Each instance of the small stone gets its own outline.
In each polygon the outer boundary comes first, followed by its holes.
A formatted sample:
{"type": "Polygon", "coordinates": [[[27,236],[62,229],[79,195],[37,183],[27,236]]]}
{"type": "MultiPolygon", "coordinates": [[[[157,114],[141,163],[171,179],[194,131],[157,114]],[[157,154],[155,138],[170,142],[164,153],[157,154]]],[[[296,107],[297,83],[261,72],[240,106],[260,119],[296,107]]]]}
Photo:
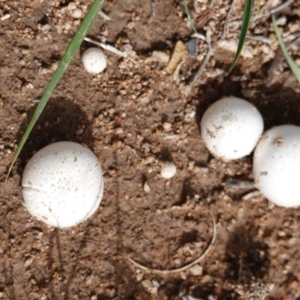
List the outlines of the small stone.
{"type": "Polygon", "coordinates": [[[157,294],[158,287],[153,285],[153,284],[149,279],[145,279],[147,280],[142,281],[142,284],[145,289],[150,293],[153,294],[157,294]]]}
{"type": "Polygon", "coordinates": [[[163,125],[164,130],[166,131],[170,131],[172,127],[172,124],[168,123],[169,122],[164,122],[163,125]]]}
{"type": "Polygon", "coordinates": [[[75,19],[80,19],[82,16],[82,10],[78,8],[75,9],[70,12],[71,16],[75,19]]]}
{"type": "Polygon", "coordinates": [[[46,24],[42,26],[41,29],[43,32],[46,32],[50,30],[51,28],[52,27],[48,24],[46,24]]]}
{"type": "Polygon", "coordinates": [[[201,174],[207,174],[208,172],[208,168],[206,167],[200,167],[199,170],[201,174]]]}
{"type": "Polygon", "coordinates": [[[30,258],[27,258],[24,264],[24,266],[25,268],[29,266],[31,266],[29,265],[33,262],[33,258],[32,257],[28,257],[30,258]]]}
{"type": "Polygon", "coordinates": [[[168,63],[168,62],[170,58],[171,57],[167,54],[161,51],[153,51],[152,53],[152,57],[156,60],[163,63],[168,63]]]}
{"type": "Polygon", "coordinates": [[[152,282],[153,287],[159,288],[160,286],[159,282],[155,279],[153,279],[152,282]]]}
{"type": "Polygon", "coordinates": [[[193,266],[190,268],[190,270],[191,274],[195,276],[198,276],[203,274],[203,268],[197,264],[193,266]]]}
{"type": "Polygon", "coordinates": [[[139,273],[137,274],[136,275],[136,279],[138,282],[142,280],[143,278],[143,273],[139,273]]]}
{"type": "Polygon", "coordinates": [[[161,169],[161,176],[166,179],[169,179],[173,177],[176,173],[177,169],[174,163],[169,161],[167,161],[163,163],[161,169]]]}
{"type": "Polygon", "coordinates": [[[148,193],[151,191],[150,187],[146,181],[144,184],[144,190],[147,194],[148,193]]]}
{"type": "Polygon", "coordinates": [[[92,281],[94,276],[92,275],[90,275],[85,278],[85,283],[86,285],[90,285],[92,281]]]}
{"type": "Polygon", "coordinates": [[[74,2],[70,2],[68,5],[68,10],[71,11],[76,9],[77,8],[75,3],[74,2]]]}
{"type": "Polygon", "coordinates": [[[197,55],[197,43],[195,39],[190,39],[186,44],[188,54],[194,57],[198,56],[197,55]]]}
{"type": "Polygon", "coordinates": [[[193,111],[186,113],[184,116],[184,121],[189,122],[193,120],[196,114],[196,112],[194,111],[193,111]]]}
{"type": "Polygon", "coordinates": [[[1,21],[3,21],[8,19],[12,16],[9,14],[7,14],[1,17],[1,21]]]}

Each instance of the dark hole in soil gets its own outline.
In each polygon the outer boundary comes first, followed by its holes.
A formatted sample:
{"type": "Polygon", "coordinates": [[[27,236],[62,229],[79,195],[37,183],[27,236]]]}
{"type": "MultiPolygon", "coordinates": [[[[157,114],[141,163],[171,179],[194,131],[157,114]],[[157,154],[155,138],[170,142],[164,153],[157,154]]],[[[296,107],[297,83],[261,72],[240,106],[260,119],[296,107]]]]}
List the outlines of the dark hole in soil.
{"type": "MultiPolygon", "coordinates": [[[[62,141],[71,141],[83,144],[91,148],[94,143],[89,122],[85,114],[78,105],[67,99],[60,97],[58,97],[53,99],[49,100],[44,110],[37,123],[34,127],[19,157],[20,161],[18,165],[18,172],[21,176],[27,162],[32,156],[36,152],[42,148],[52,143],[62,141]]],[[[36,105],[27,111],[27,117],[20,127],[20,130],[17,135],[17,140],[20,141],[32,117],[36,107],[36,105]]]]}

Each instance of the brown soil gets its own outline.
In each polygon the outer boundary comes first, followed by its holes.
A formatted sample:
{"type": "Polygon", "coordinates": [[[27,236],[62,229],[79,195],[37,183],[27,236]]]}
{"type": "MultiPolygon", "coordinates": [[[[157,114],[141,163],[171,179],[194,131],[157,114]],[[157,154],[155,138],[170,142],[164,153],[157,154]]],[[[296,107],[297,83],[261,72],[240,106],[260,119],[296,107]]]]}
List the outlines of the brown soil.
{"type": "MultiPolygon", "coordinates": [[[[131,60],[105,51],[109,61],[107,70],[102,75],[92,76],[82,69],[80,54],[76,55],[57,87],[6,183],[5,176],[14,152],[44,90],[79,23],[68,9],[69,1],[56,0],[46,1],[33,0],[15,1],[1,1],[0,8],[0,215],[0,299],[138,299],[265,299],[300,299],[300,209],[286,209],[274,206],[261,196],[243,197],[254,189],[244,189],[232,184],[231,178],[238,184],[252,183],[252,156],[226,163],[213,158],[203,144],[199,131],[199,122],[204,111],[209,105],[223,96],[233,95],[244,98],[255,104],[263,115],[266,128],[285,123],[300,125],[300,88],[280,54],[269,16],[255,20],[248,35],[268,38],[271,43],[247,39],[246,51],[235,70],[229,76],[225,76],[234,53],[219,46],[218,42],[224,39],[223,28],[232,3],[225,0],[212,3],[204,1],[187,1],[198,32],[205,35],[211,28],[213,53],[204,71],[194,85],[189,85],[207,53],[207,44],[200,39],[196,39],[198,59],[185,51],[179,75],[171,76],[164,71],[165,65],[152,55],[154,49],[171,55],[177,41],[190,42],[193,31],[189,28],[181,1],[167,0],[143,0],[105,1],[103,9],[112,21],[98,17],[88,36],[97,40],[101,35],[104,41],[127,53],[131,60]],[[105,192],[100,208],[89,220],[74,228],[63,230],[50,228],[31,217],[23,205],[20,183],[24,167],[32,154],[47,144],[61,140],[69,140],[81,143],[92,149],[100,159],[105,175],[105,192]],[[212,249],[200,263],[186,271],[170,274],[158,274],[141,270],[129,261],[128,257],[149,268],[164,270],[179,268],[197,259],[209,245],[213,235],[213,227],[209,209],[217,222],[217,238],[212,249]],[[160,177],[161,162],[171,158],[177,167],[177,173],[170,181],[160,177]],[[145,182],[151,190],[145,190],[145,182]]],[[[300,2],[295,1],[279,13],[287,44],[299,35],[300,2]]],[[[236,41],[234,22],[241,19],[244,0],[236,0],[229,21],[227,40],[236,41]]],[[[76,6],[85,13],[92,1],[76,1],[76,6]]],[[[271,9],[269,2],[260,1],[264,13],[271,9]]],[[[290,49],[295,59],[299,59],[296,45],[290,49]]],[[[90,45],[86,42],[82,44],[81,52],[90,45]]]]}

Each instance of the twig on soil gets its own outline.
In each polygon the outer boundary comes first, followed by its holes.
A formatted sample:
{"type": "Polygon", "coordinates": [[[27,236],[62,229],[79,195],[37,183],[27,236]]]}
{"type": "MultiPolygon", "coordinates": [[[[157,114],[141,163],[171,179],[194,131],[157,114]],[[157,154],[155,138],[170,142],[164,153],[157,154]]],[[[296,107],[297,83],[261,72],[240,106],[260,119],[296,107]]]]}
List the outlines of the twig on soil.
{"type": "Polygon", "coordinates": [[[99,16],[103,18],[103,19],[107,21],[111,21],[111,18],[101,10],[98,12],[98,14],[99,16]]]}
{"type": "Polygon", "coordinates": [[[207,38],[202,34],[198,33],[195,33],[191,36],[194,38],[198,38],[204,40],[206,42],[207,42],[207,38]]]}
{"type": "Polygon", "coordinates": [[[92,38],[85,37],[84,40],[91,43],[103,48],[104,49],[105,49],[115,54],[126,58],[127,56],[127,55],[114,47],[110,45],[105,44],[91,39],[92,38]]]}
{"type": "Polygon", "coordinates": [[[213,235],[210,243],[202,255],[192,262],[182,267],[174,269],[166,270],[161,270],[157,269],[149,268],[137,262],[128,256],[126,256],[126,259],[130,262],[136,267],[141,269],[147,272],[164,275],[172,274],[185,271],[187,270],[204,259],[211,250],[215,242],[217,234],[217,225],[213,214],[209,209],[209,212],[212,218],[213,226],[213,235]]]}
{"type": "Polygon", "coordinates": [[[228,31],[229,23],[232,13],[234,7],[237,1],[238,0],[233,0],[228,13],[227,16],[224,26],[222,36],[221,40],[222,39],[227,39],[228,35],[228,31]]]}
{"type": "Polygon", "coordinates": [[[201,75],[209,61],[212,54],[212,49],[211,36],[212,32],[210,27],[208,25],[206,35],[206,41],[208,45],[208,50],[207,54],[200,67],[200,68],[196,74],[190,82],[189,84],[192,85],[194,85],[201,75]]]}
{"type": "Polygon", "coordinates": [[[260,191],[256,190],[251,192],[249,193],[248,193],[242,197],[242,201],[247,201],[255,197],[261,196],[262,195],[260,191]]]}
{"type": "MultiPolygon", "coordinates": [[[[269,10],[270,11],[265,12],[253,17],[252,20],[254,22],[259,19],[266,17],[268,17],[273,14],[275,14],[282,10],[293,3],[295,1],[293,0],[287,0],[287,1],[276,7],[269,10]]],[[[237,26],[241,25],[243,21],[241,20],[237,20],[233,22],[232,21],[231,26],[233,23],[236,27],[237,26]]]]}
{"type": "Polygon", "coordinates": [[[282,10],[293,3],[295,1],[293,0],[287,0],[287,1],[276,7],[265,13],[259,15],[254,18],[254,20],[255,20],[259,19],[263,17],[267,17],[271,15],[271,14],[275,14],[282,10]]]}

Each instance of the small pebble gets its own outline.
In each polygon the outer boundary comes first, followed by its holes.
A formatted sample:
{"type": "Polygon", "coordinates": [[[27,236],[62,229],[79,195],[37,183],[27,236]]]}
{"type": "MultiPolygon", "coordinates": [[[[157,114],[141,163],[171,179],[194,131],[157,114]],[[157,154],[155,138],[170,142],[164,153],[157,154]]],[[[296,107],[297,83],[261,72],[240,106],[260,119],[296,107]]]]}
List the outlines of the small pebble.
{"type": "Polygon", "coordinates": [[[34,258],[30,257],[25,261],[24,266],[25,268],[29,266],[30,266],[33,261],[33,259],[34,258]]]}
{"type": "Polygon", "coordinates": [[[74,2],[70,2],[68,5],[68,10],[71,11],[76,9],[77,8],[75,3],[74,2]]]}
{"type": "Polygon", "coordinates": [[[173,177],[176,173],[176,167],[174,163],[169,161],[167,161],[163,163],[161,169],[161,176],[166,179],[169,179],[173,177]]]}
{"type": "Polygon", "coordinates": [[[192,266],[190,269],[191,274],[195,276],[198,276],[203,274],[203,268],[200,266],[196,264],[197,265],[192,266]]]}
{"type": "Polygon", "coordinates": [[[171,57],[167,54],[161,51],[153,51],[152,56],[154,59],[160,62],[164,63],[168,63],[168,62],[170,58],[171,57]]]}
{"type": "Polygon", "coordinates": [[[43,32],[46,32],[50,30],[51,28],[52,27],[48,24],[46,24],[42,26],[41,29],[43,32]]]}
{"type": "Polygon", "coordinates": [[[227,188],[232,190],[247,189],[252,189],[256,186],[254,186],[254,182],[251,181],[241,180],[233,178],[228,178],[225,182],[225,184],[227,188]]]}
{"type": "Polygon", "coordinates": [[[151,190],[147,182],[145,182],[144,185],[144,191],[147,193],[149,193],[151,190]]]}
{"type": "Polygon", "coordinates": [[[143,278],[143,273],[139,273],[137,274],[136,275],[136,279],[138,282],[142,280],[143,278]]]}
{"type": "Polygon", "coordinates": [[[147,280],[142,281],[142,285],[149,293],[153,294],[157,294],[158,288],[155,283],[154,285],[153,282],[149,281],[151,280],[145,279],[147,280]]]}
{"type": "Polygon", "coordinates": [[[1,21],[3,21],[8,19],[12,16],[9,14],[7,14],[1,17],[1,21]]]}
{"type": "Polygon", "coordinates": [[[170,131],[172,128],[172,124],[168,123],[169,122],[164,122],[163,125],[164,130],[166,131],[170,131]]]}
{"type": "Polygon", "coordinates": [[[71,16],[75,19],[80,19],[82,16],[82,10],[78,8],[76,9],[75,9],[70,12],[71,16]]]}
{"type": "Polygon", "coordinates": [[[195,39],[190,39],[186,44],[188,54],[194,57],[198,56],[197,55],[197,43],[195,39]]]}

